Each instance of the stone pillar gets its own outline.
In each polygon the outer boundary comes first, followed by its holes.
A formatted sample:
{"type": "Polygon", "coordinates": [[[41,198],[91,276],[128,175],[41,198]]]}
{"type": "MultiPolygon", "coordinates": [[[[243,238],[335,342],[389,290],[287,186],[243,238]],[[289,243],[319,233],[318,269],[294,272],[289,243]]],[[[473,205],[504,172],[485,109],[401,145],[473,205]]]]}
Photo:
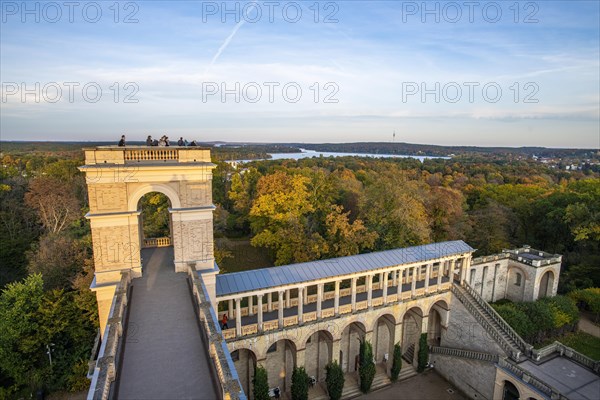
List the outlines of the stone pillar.
{"type": "Polygon", "coordinates": [[[231,318],[235,318],[235,311],[233,307],[233,299],[229,299],[228,304],[228,317],[231,318]]]}
{"type": "Polygon", "coordinates": [[[403,269],[402,269],[398,271],[397,289],[397,293],[398,301],[401,301],[402,289],[402,283],[404,271],[403,269]]]}
{"type": "Polygon", "coordinates": [[[279,329],[283,329],[283,324],[284,312],[283,314],[284,306],[283,298],[284,294],[284,291],[279,291],[278,294],[278,325],[279,329]]]}
{"type": "Polygon", "coordinates": [[[444,264],[447,262],[446,261],[440,262],[438,268],[437,282],[437,286],[436,290],[438,291],[440,290],[440,286],[442,282],[442,278],[443,274],[444,264]]]}
{"type": "Polygon", "coordinates": [[[394,344],[399,343],[401,346],[402,344],[402,333],[403,325],[401,321],[400,323],[399,323],[395,325],[394,334],[394,344]]]}
{"type": "Polygon", "coordinates": [[[285,293],[285,307],[288,308],[291,306],[291,290],[289,289],[287,289],[285,293]]]}
{"type": "Polygon", "coordinates": [[[383,295],[383,300],[384,304],[387,304],[387,299],[388,281],[388,272],[386,272],[385,274],[384,272],[383,283],[383,292],[382,297],[383,295]]]}
{"type": "Polygon", "coordinates": [[[373,343],[373,331],[369,331],[365,332],[365,340],[370,342],[373,343]]]}
{"type": "Polygon", "coordinates": [[[322,306],[323,288],[323,284],[321,283],[317,285],[317,309],[316,311],[317,315],[317,319],[321,319],[322,313],[322,306]]]}
{"type": "Polygon", "coordinates": [[[342,364],[342,360],[340,360],[341,341],[339,338],[338,340],[334,340],[332,343],[332,362],[337,361],[341,368],[342,364]]]}
{"type": "Polygon", "coordinates": [[[421,333],[428,333],[428,315],[424,315],[422,319],[421,328],[421,333]]]}
{"type": "Polygon", "coordinates": [[[298,349],[296,353],[296,365],[298,368],[306,366],[305,365],[305,357],[306,349],[298,349]]]}
{"type": "Polygon", "coordinates": [[[356,290],[357,278],[355,277],[353,278],[351,278],[351,300],[352,312],[355,312],[356,310],[356,294],[357,288],[356,290]]]}
{"type": "Polygon", "coordinates": [[[240,306],[241,302],[241,298],[237,298],[235,299],[236,305],[236,320],[235,318],[236,324],[236,336],[239,337],[241,336],[241,311],[240,306]]]}
{"type": "Polygon", "coordinates": [[[304,304],[308,304],[308,288],[305,288],[303,295],[303,302],[304,304]]]}
{"type": "Polygon", "coordinates": [[[272,294],[270,291],[267,295],[267,311],[270,312],[272,311],[272,294]]]}
{"type": "Polygon", "coordinates": [[[417,271],[418,266],[413,266],[412,268],[412,272],[411,291],[411,296],[414,297],[415,295],[416,289],[417,271]]]}
{"type": "Polygon", "coordinates": [[[262,332],[263,328],[263,295],[258,295],[257,299],[258,307],[258,312],[257,310],[258,317],[257,321],[258,329],[259,332],[262,332]]]}
{"type": "Polygon", "coordinates": [[[430,263],[426,265],[425,282],[424,287],[425,291],[425,295],[429,293],[429,282],[431,274],[432,264],[430,263]]]}
{"type": "Polygon", "coordinates": [[[297,312],[298,316],[298,324],[302,324],[303,322],[303,292],[305,292],[305,288],[303,287],[298,287],[298,306],[297,304],[298,310],[297,312]]]}
{"type": "Polygon", "coordinates": [[[467,280],[467,271],[469,270],[471,262],[471,258],[469,255],[468,257],[464,257],[461,264],[461,283],[467,280]]]}
{"type": "Polygon", "coordinates": [[[370,274],[366,276],[367,294],[367,302],[368,308],[371,308],[372,306],[372,281],[373,275],[370,275],[370,274]]]}
{"type": "Polygon", "coordinates": [[[379,289],[382,289],[383,283],[383,277],[384,273],[383,272],[379,274],[379,289]]]}
{"type": "Polygon", "coordinates": [[[253,316],[254,315],[253,306],[253,296],[251,295],[252,296],[248,296],[248,314],[249,316],[253,316]]]}
{"type": "Polygon", "coordinates": [[[392,276],[392,285],[395,286],[397,285],[397,275],[399,271],[398,270],[394,270],[392,276]]]}
{"type": "Polygon", "coordinates": [[[336,316],[339,315],[339,304],[340,286],[340,282],[341,281],[337,280],[335,282],[335,288],[334,307],[334,312],[336,316]]]}

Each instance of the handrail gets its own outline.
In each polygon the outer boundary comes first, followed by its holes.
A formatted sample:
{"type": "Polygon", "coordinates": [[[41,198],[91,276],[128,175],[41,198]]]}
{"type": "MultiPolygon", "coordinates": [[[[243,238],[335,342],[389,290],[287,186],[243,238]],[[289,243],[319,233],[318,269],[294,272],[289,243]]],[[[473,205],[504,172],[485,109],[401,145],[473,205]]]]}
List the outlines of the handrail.
{"type": "Polygon", "coordinates": [[[216,369],[221,387],[223,399],[240,400],[246,400],[247,398],[243,391],[237,372],[232,360],[219,323],[213,307],[206,293],[206,289],[202,280],[198,275],[197,271],[192,267],[188,265],[188,273],[192,286],[192,291],[197,304],[198,312],[203,331],[206,335],[209,348],[209,354],[216,369]]]}
{"type": "Polygon", "coordinates": [[[88,379],[92,379],[96,365],[101,343],[102,343],[101,336],[100,328],[97,329],[97,334],[95,338],[93,347],[91,351],[90,359],[88,362],[88,371],[87,375],[88,379]]]}
{"type": "Polygon", "coordinates": [[[458,357],[490,362],[493,363],[497,363],[500,357],[496,354],[454,348],[437,346],[429,346],[430,353],[439,354],[458,357]]]}
{"type": "Polygon", "coordinates": [[[498,362],[498,366],[514,375],[524,382],[532,386],[546,395],[550,398],[554,400],[568,400],[568,398],[559,391],[553,387],[543,382],[535,377],[525,370],[518,366],[508,361],[507,359],[501,358],[498,362]]]}
{"type": "Polygon", "coordinates": [[[528,355],[531,351],[534,348],[524,340],[496,311],[496,310],[487,303],[468,283],[464,282],[463,286],[466,290],[477,302],[480,305],[484,308],[493,319],[494,321],[498,323],[508,336],[515,341],[519,347],[521,351],[528,355]]]}
{"type": "Polygon", "coordinates": [[[532,357],[536,362],[557,352],[560,356],[568,358],[592,370],[595,374],[600,375],[600,361],[596,361],[557,341],[556,341],[551,344],[540,349],[534,349],[532,352],[532,357]]]}
{"type": "Polygon", "coordinates": [[[456,284],[451,287],[452,291],[487,331],[515,361],[519,361],[521,355],[521,351],[506,340],[502,335],[485,317],[480,314],[476,308],[462,291],[462,289],[456,284]]]}
{"type": "Polygon", "coordinates": [[[104,400],[108,399],[111,393],[111,385],[115,380],[119,362],[118,351],[120,347],[120,342],[123,332],[123,319],[128,301],[128,289],[132,279],[131,270],[121,272],[121,279],[117,286],[109,314],[107,324],[104,333],[104,339],[102,342],[92,377],[92,381],[87,396],[87,400],[104,400]]]}
{"type": "Polygon", "coordinates": [[[160,237],[158,238],[150,238],[144,239],[143,243],[143,247],[145,248],[156,247],[166,247],[171,245],[171,238],[169,237],[160,237]]]}

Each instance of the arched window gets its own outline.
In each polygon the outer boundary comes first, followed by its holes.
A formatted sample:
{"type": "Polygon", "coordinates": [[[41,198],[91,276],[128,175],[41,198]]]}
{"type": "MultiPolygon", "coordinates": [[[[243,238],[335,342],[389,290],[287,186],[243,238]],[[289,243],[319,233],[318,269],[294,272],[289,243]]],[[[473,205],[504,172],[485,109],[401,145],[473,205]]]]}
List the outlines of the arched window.
{"type": "Polygon", "coordinates": [[[516,279],[515,284],[517,286],[521,286],[522,278],[522,277],[521,273],[518,273],[517,271],[516,275],[516,279]]]}
{"type": "Polygon", "coordinates": [[[502,399],[505,400],[519,400],[520,396],[520,394],[518,390],[514,384],[508,381],[504,381],[503,395],[502,399]]]}

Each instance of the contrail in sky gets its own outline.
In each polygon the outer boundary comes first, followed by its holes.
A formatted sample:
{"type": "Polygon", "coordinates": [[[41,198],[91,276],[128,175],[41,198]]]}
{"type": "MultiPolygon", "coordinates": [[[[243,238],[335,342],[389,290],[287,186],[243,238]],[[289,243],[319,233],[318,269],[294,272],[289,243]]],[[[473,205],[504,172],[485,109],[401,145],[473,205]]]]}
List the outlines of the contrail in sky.
{"type": "MultiPolygon", "coordinates": [[[[232,31],[219,48],[215,55],[213,57],[210,63],[205,70],[204,75],[206,75],[208,71],[214,64],[218,59],[230,43],[238,31],[246,21],[242,18],[235,26],[232,31]]],[[[257,2],[253,1],[248,9],[247,15],[254,9],[256,9],[256,3],[257,2]]]]}

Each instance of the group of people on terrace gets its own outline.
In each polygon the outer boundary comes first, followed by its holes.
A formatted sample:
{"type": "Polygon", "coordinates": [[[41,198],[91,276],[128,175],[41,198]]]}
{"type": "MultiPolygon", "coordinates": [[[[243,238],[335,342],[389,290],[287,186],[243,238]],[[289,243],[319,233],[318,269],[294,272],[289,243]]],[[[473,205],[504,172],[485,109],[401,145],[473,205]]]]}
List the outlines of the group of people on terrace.
{"type": "MultiPolygon", "coordinates": [[[[148,135],[146,142],[146,146],[151,146],[166,147],[171,146],[168,136],[164,135],[159,139],[153,139],[151,135],[148,135]]],[[[190,146],[198,146],[197,142],[194,139],[192,142],[188,142],[187,140],[182,137],[181,136],[177,142],[177,146],[185,147],[190,146]]],[[[122,147],[126,146],[126,140],[125,135],[122,135],[118,143],[118,147],[122,147]]]]}

